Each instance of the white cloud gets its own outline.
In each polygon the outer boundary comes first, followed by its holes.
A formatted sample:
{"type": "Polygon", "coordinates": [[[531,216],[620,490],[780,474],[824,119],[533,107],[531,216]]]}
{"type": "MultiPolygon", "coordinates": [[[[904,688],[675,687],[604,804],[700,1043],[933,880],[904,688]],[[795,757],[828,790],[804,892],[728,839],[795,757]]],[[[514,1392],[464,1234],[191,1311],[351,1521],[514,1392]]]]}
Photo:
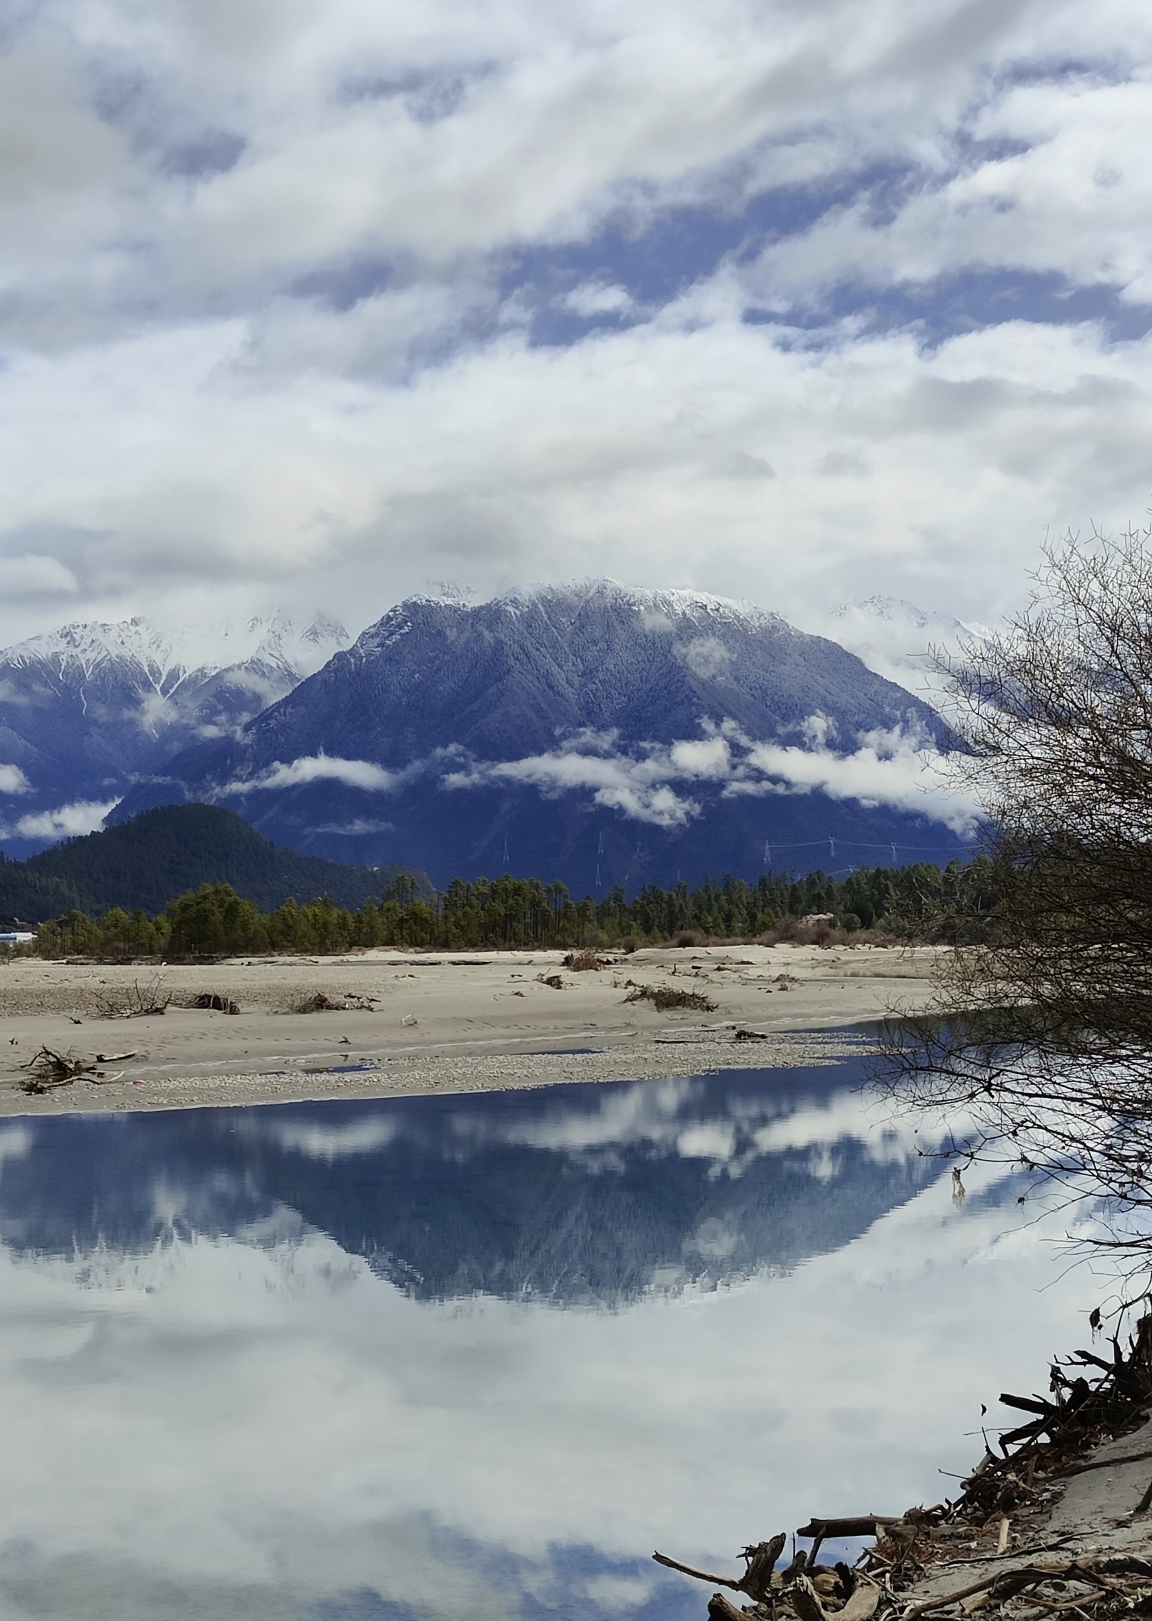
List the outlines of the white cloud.
{"type": "Polygon", "coordinates": [[[817,789],[838,800],[853,799],[867,806],[887,805],[941,822],[963,837],[974,832],[980,814],[978,804],[964,789],[948,758],[927,747],[919,736],[908,736],[898,728],[864,734],[859,747],[850,754],[837,754],[826,748],[807,749],[770,743],[752,743],[747,756],[748,774],[732,782],[726,791],[733,794],[807,793],[817,789]]]}
{"type": "Polygon", "coordinates": [[[79,591],[79,583],[72,571],[54,557],[42,555],[0,557],[0,591],[11,597],[26,597],[72,595],[79,591]]]}
{"type": "Polygon", "coordinates": [[[0,433],[8,450],[0,507],[0,637],[46,624],[55,593],[92,616],[205,601],[325,600],[360,625],[435,574],[494,590],[524,577],[568,578],[573,562],[643,583],[693,584],[790,610],[883,588],[982,618],[1017,600],[1045,529],[1121,523],[1144,508],[1152,414],[1148,341],[1030,319],[1035,299],[1103,287],[1128,303],[1152,296],[1152,178],[1137,158],[1152,131],[1152,21],[1135,0],[974,7],[965,0],[823,0],[811,5],[645,0],[621,15],[597,1],[427,0],[374,8],[346,0],[315,10],[240,0],[227,8],[108,8],[94,0],[53,0],[12,20],[0,69],[0,433]],[[620,318],[567,350],[551,349],[527,323],[561,309],[620,318]],[[926,347],[920,316],[959,307],[946,342],[926,347]],[[885,306],[879,337],[870,305],[892,289],[923,294],[928,306],[885,306]],[[955,282],[999,276],[983,304],[955,282]],[[748,324],[749,307],[782,325],[748,324]]]}
{"type": "Polygon", "coordinates": [[[31,785],[23,771],[18,766],[11,764],[0,764],[0,792],[15,795],[23,794],[31,791],[31,785]]]}
{"type": "Polygon", "coordinates": [[[684,826],[702,812],[699,800],[684,796],[685,785],[719,785],[725,795],[805,794],[819,790],[838,800],[854,799],[868,806],[887,805],[943,823],[962,836],[973,832],[980,810],[954,773],[948,756],[938,752],[921,732],[897,727],[860,734],[855,749],[838,753],[827,745],[833,733],[825,716],[813,715],[800,727],[808,746],[754,741],[729,719],[704,739],[642,744],[632,755],[600,749],[595,755],[570,749],[503,762],[477,762],[442,776],[443,787],[459,791],[496,782],[528,783],[550,796],[577,790],[592,790],[594,803],[618,810],[629,818],[668,828],[684,826]]]}
{"type": "Polygon", "coordinates": [[[525,783],[536,787],[550,797],[576,789],[592,790],[594,804],[622,811],[627,817],[665,828],[683,826],[700,813],[697,802],[679,797],[667,784],[667,779],[691,774],[674,766],[655,749],[647,758],[557,752],[506,762],[484,762],[444,775],[443,786],[451,790],[473,788],[493,782],[525,783]]]}
{"type": "Polygon", "coordinates": [[[104,802],[78,801],[52,809],[22,816],[3,836],[30,839],[56,840],[83,835],[100,830],[107,816],[120,801],[114,799],[104,802]]]}
{"type": "Polygon", "coordinates": [[[32,1131],[25,1125],[17,1123],[0,1131],[0,1175],[5,1161],[9,1159],[23,1159],[31,1150],[34,1140],[32,1131]]]}
{"type": "Polygon", "coordinates": [[[582,284],[567,294],[563,301],[564,307],[585,318],[591,318],[600,314],[620,314],[630,309],[633,301],[626,288],[618,285],[609,285],[598,282],[588,282],[582,284]]]}
{"type": "Polygon", "coordinates": [[[700,636],[694,638],[683,647],[677,649],[677,655],[689,670],[700,679],[722,679],[729,671],[732,657],[731,653],[716,637],[700,636]]]}
{"type": "Polygon", "coordinates": [[[345,759],[320,753],[314,756],[299,757],[288,763],[277,762],[254,779],[236,779],[215,791],[220,796],[244,795],[251,792],[284,789],[318,781],[335,781],[371,792],[386,792],[395,787],[400,779],[398,775],[368,761],[345,759]]]}
{"type": "Polygon", "coordinates": [[[904,333],[809,348],[722,310],[701,321],[686,303],[680,314],[561,351],[530,348],[516,337],[463,353],[399,387],[352,378],[285,380],[242,375],[244,330],[235,323],[193,327],[61,358],[15,358],[0,376],[0,423],[13,467],[0,494],[0,530],[55,523],[73,531],[73,567],[91,592],[176,594],[201,582],[217,593],[275,589],[281,601],[323,592],[353,624],[372,618],[431,573],[469,575],[482,590],[531,577],[568,579],[574,552],[588,570],[645,583],[691,583],[787,609],[886,587],[921,600],[943,597],[963,616],[986,617],[1020,587],[1046,525],[1121,521],[1143,509],[1152,418],[1152,342],[1107,343],[1098,332],[1018,325],[958,337],[927,353],[904,333]],[[869,479],[813,481],[810,470],[830,436],[869,459],[869,479]],[[777,478],[757,481],[717,470],[717,443],[771,455],[777,478]]]}
{"type": "Polygon", "coordinates": [[[1152,136],[1152,87],[1145,69],[1112,82],[1091,72],[1030,84],[1010,83],[983,101],[970,132],[990,153],[917,189],[879,225],[865,199],[831,212],[807,232],[770,247],[758,267],[763,286],[779,297],[810,296],[823,286],[862,274],[874,283],[919,282],[967,268],[1018,268],[1067,276],[1071,285],[1117,284],[1133,299],[1152,298],[1152,258],[1134,225],[1152,219],[1152,187],[1146,169],[1132,158],[1152,136]]]}

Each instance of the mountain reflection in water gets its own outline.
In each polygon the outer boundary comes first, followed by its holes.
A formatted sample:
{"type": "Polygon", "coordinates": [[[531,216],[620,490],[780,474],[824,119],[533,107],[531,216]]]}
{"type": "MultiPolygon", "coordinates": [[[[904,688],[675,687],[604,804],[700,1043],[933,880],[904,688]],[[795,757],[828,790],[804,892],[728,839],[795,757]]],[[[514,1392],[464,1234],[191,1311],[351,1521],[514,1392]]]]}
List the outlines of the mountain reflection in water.
{"type": "Polygon", "coordinates": [[[66,1254],[99,1246],[139,1252],[170,1232],[237,1235],[287,1212],[423,1300],[484,1293],[567,1302],[623,1302],[651,1287],[745,1276],[764,1266],[782,1268],[839,1248],[938,1174],[938,1165],[916,1153],[909,1132],[878,1128],[862,1139],[863,1110],[848,1088],[859,1083],[858,1063],[797,1071],[743,1071],[696,1079],[252,1109],[65,1117],[29,1126],[31,1142],[0,1179],[0,1240],[18,1249],[66,1254]]]}
{"type": "Polygon", "coordinates": [[[1069,1336],[1091,1280],[1058,1272],[1045,1246],[1068,1217],[1017,1224],[1014,1186],[973,1170],[967,1205],[957,1210],[931,1135],[885,1121],[859,1092],[861,1065],[852,1060],[819,1068],[499,1093],[144,1114],[26,1118],[0,1128],[0,1374],[9,1467],[0,1478],[0,1614],[18,1617],[299,1618],[702,1616],[708,1593],[649,1564],[652,1545],[725,1569],[739,1546],[816,1514],[896,1509],[942,1493],[937,1468],[969,1464],[976,1404],[1015,1376],[1025,1384],[1069,1336]]]}

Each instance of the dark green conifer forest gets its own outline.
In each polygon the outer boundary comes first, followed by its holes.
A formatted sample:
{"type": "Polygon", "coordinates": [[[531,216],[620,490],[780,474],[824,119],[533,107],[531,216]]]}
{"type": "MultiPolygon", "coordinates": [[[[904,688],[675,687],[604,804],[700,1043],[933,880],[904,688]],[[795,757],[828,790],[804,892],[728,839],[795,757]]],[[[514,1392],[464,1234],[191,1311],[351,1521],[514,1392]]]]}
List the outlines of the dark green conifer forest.
{"type": "Polygon", "coordinates": [[[116,907],[94,917],[75,907],[40,927],[36,949],[44,956],[175,957],[283,952],[336,953],[355,947],[392,946],[448,950],[626,945],[706,938],[745,939],[790,932],[825,941],[832,931],[878,931],[902,939],[962,940],[984,938],[995,905],[996,885],[991,863],[978,858],[970,863],[862,869],[840,879],[817,871],[800,878],[766,873],[753,882],[731,876],[690,889],[684,883],[668,890],[648,885],[630,900],[621,886],[600,898],[572,896],[565,885],[504,875],[471,883],[456,879],[442,893],[423,891],[412,876],[398,875],[355,910],[340,906],[328,895],[303,903],[292,897],[267,912],[226,884],[205,885],[185,893],[154,914],[116,907]]]}

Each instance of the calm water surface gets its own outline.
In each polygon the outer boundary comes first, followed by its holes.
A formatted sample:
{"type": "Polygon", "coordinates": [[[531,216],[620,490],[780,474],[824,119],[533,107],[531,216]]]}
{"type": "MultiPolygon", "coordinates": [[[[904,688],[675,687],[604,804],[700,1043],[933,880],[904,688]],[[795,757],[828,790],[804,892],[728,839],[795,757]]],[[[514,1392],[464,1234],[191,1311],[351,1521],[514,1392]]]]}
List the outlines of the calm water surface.
{"type": "Polygon", "coordinates": [[[1050,1352],[1073,1345],[1094,1281],[1059,1253],[1068,1217],[1037,1218],[1014,1182],[970,1173],[968,1201],[958,1209],[929,1135],[889,1124],[859,1094],[858,1060],[825,1067],[511,1093],[17,1121],[0,1129],[0,1618],[136,1621],[361,1621],[423,1617],[702,1620],[709,1591],[650,1564],[651,1549],[735,1571],[739,1547],[819,1514],[892,1511],[939,1498],[979,1452],[979,1405],[1004,1388],[1033,1388],[1050,1352]]]}

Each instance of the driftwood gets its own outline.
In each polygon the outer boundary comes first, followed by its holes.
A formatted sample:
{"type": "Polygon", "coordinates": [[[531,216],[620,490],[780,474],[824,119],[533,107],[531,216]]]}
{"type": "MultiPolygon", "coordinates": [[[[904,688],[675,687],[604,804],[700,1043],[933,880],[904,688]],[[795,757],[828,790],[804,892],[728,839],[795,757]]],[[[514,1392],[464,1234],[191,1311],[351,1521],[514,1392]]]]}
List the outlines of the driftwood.
{"type": "Polygon", "coordinates": [[[787,1533],[780,1533],[768,1541],[746,1547],[742,1553],[747,1568],[739,1579],[721,1576],[689,1566],[657,1551],[652,1558],[658,1563],[709,1584],[747,1595],[754,1602],[751,1613],[738,1609],[717,1592],[709,1603],[708,1614],[715,1621],[732,1621],[732,1617],[763,1613],[778,1618],[789,1609],[797,1621],[868,1621],[874,1615],[881,1597],[881,1587],[871,1577],[852,1571],[842,1563],[833,1568],[817,1566],[802,1549],[785,1571],[775,1568],[787,1541],[787,1533]]]}
{"type": "Polygon", "coordinates": [[[26,1093],[37,1095],[46,1093],[58,1087],[74,1084],[79,1079],[94,1085],[108,1084],[121,1078],[123,1071],[110,1074],[97,1066],[127,1061],[137,1056],[136,1051],[107,1055],[100,1053],[91,1061],[82,1058],[73,1052],[63,1053],[42,1046],[29,1062],[21,1067],[29,1073],[19,1084],[26,1093]]]}
{"type": "Polygon", "coordinates": [[[820,1547],[827,1538],[840,1539],[867,1536],[881,1537],[884,1528],[901,1523],[902,1517],[870,1514],[871,1515],[823,1519],[813,1518],[808,1524],[797,1531],[796,1536],[815,1539],[808,1555],[809,1561],[814,1563],[820,1547]]]}
{"type": "MultiPolygon", "coordinates": [[[[943,1609],[985,1593],[998,1598],[1012,1597],[1028,1588],[1051,1582],[1066,1583],[1074,1582],[1112,1592],[1123,1591],[1122,1585],[1106,1580],[1108,1575],[1119,1574],[1152,1579],[1152,1562],[1135,1556],[1113,1555],[1077,1559],[1063,1564],[1028,1565],[995,1573],[947,1594],[935,1596],[906,1606],[901,1613],[899,1621],[915,1621],[918,1617],[943,1609]]],[[[965,1613],[976,1607],[965,1603],[965,1613]]]]}
{"type": "Polygon", "coordinates": [[[710,1621],[747,1621],[745,1612],[735,1606],[720,1593],[715,1593],[709,1601],[707,1608],[707,1613],[710,1621]]]}
{"type": "Polygon", "coordinates": [[[747,1567],[740,1578],[718,1576],[698,1570],[678,1562],[658,1552],[652,1556],[656,1562],[700,1580],[746,1594],[757,1602],[767,1598],[772,1588],[776,1564],[787,1541],[787,1533],[780,1533],[768,1541],[746,1547],[741,1553],[747,1567]]]}
{"type": "Polygon", "coordinates": [[[63,1054],[44,1046],[22,1067],[29,1073],[20,1083],[22,1089],[29,1094],[43,1094],[57,1087],[73,1084],[78,1078],[87,1076],[95,1071],[95,1064],[87,1062],[73,1053],[63,1054]]]}

